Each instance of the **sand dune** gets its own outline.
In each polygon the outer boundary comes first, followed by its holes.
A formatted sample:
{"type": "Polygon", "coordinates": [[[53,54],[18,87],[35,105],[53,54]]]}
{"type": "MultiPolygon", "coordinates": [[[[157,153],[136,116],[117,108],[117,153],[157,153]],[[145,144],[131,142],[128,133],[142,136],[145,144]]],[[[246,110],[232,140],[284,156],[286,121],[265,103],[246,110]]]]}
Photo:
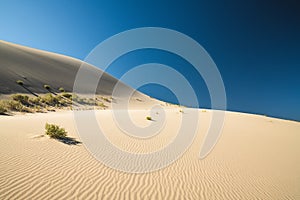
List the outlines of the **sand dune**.
{"type": "MultiPolygon", "coordinates": [[[[24,116],[0,117],[0,133],[1,137],[0,154],[0,199],[80,199],[94,198],[103,199],[299,199],[300,173],[300,159],[299,155],[300,127],[299,123],[260,116],[227,112],[224,130],[218,145],[206,159],[200,160],[198,156],[205,132],[207,130],[212,111],[200,112],[199,123],[200,127],[195,140],[189,150],[178,160],[166,168],[158,171],[144,174],[133,174],[121,172],[107,167],[93,158],[82,145],[67,145],[45,137],[34,137],[44,133],[44,126],[46,122],[54,123],[64,126],[69,132],[70,136],[80,139],[76,133],[72,112],[40,114],[31,114],[24,116]]],[[[174,124],[180,124],[180,114],[176,108],[167,109],[167,123],[160,135],[149,140],[141,142],[124,135],[114,124],[110,110],[102,111],[97,111],[97,118],[111,141],[120,148],[132,152],[151,152],[164,146],[169,140],[173,138],[177,128],[174,124]]],[[[132,114],[136,116],[136,123],[145,124],[146,110],[131,110],[132,114]]]]}
{"type": "MultiPolygon", "coordinates": [[[[28,93],[28,91],[16,83],[17,79],[23,81],[26,88],[35,93],[49,93],[43,86],[46,84],[50,85],[53,90],[56,91],[62,86],[66,91],[73,91],[73,87],[77,72],[81,65],[82,61],[70,57],[48,52],[6,42],[0,40],[0,94],[24,93],[28,93]]],[[[99,83],[99,87],[97,89],[97,94],[110,95],[112,94],[112,90],[118,80],[106,73],[104,73],[99,83]]],[[[85,67],[90,71],[90,76],[97,76],[100,70],[93,67],[85,63],[85,67]]],[[[89,85],[82,85],[82,91],[89,91],[89,85]]],[[[123,90],[132,90],[131,88],[121,83],[123,90]]]]}
{"type": "MultiPolygon", "coordinates": [[[[43,135],[45,123],[52,123],[60,125],[68,131],[68,135],[77,141],[81,141],[74,119],[73,111],[69,111],[8,116],[0,116],[0,199],[271,199],[300,199],[300,123],[296,122],[255,115],[231,112],[226,112],[224,128],[220,139],[212,152],[203,160],[199,159],[200,150],[214,110],[199,110],[198,127],[194,141],[188,150],[177,160],[166,168],[148,173],[127,173],[110,168],[98,161],[89,153],[84,144],[69,145],[47,137],[43,135]]],[[[64,87],[67,91],[72,91],[75,77],[81,61],[68,57],[16,45],[0,41],[0,94],[27,93],[16,81],[20,79],[29,90],[35,93],[48,93],[42,86],[47,83],[55,90],[60,87],[64,87]]],[[[136,91],[130,102],[129,115],[136,125],[143,127],[160,123],[158,116],[154,115],[152,121],[145,119],[149,114],[149,108],[156,104],[160,105],[165,109],[166,119],[162,131],[157,135],[145,140],[131,137],[123,133],[116,124],[111,110],[98,110],[95,114],[98,123],[111,143],[126,152],[141,153],[153,152],[163,148],[176,137],[183,115],[189,116],[191,109],[186,109],[184,113],[180,112],[181,108],[158,101],[136,91]]],[[[119,81],[105,73],[104,78],[97,89],[97,94],[111,95],[114,85],[119,81]]],[[[124,99],[116,99],[110,105],[120,105],[124,99]]],[[[134,90],[123,84],[123,89],[129,92],[134,90]]]]}

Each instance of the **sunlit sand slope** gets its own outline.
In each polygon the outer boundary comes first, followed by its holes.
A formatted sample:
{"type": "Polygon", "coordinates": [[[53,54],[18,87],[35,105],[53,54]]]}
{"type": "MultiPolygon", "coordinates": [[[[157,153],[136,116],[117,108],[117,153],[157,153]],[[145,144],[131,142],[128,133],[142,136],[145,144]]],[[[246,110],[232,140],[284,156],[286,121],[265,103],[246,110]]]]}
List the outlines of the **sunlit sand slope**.
{"type": "MultiPolygon", "coordinates": [[[[10,117],[0,116],[0,199],[271,199],[300,199],[300,123],[254,115],[226,112],[226,117],[223,132],[218,143],[210,155],[203,160],[199,160],[199,151],[211,118],[212,111],[203,112],[199,110],[200,117],[197,135],[191,146],[183,156],[168,167],[151,173],[139,174],[124,173],[107,167],[93,158],[82,144],[76,145],[68,145],[46,137],[38,137],[44,133],[44,126],[46,122],[58,124],[66,128],[70,136],[80,141],[79,135],[77,135],[72,112],[37,114],[10,117]]],[[[96,114],[99,124],[111,142],[123,150],[134,152],[150,152],[162,148],[175,137],[180,124],[181,114],[178,108],[171,108],[166,111],[167,120],[163,131],[158,135],[148,140],[140,141],[123,134],[114,123],[110,110],[100,111],[96,114]]],[[[144,119],[149,113],[145,110],[131,110],[134,122],[142,126],[146,126],[150,123],[157,123],[144,119]]],[[[184,114],[189,115],[188,111],[184,114]]]]}

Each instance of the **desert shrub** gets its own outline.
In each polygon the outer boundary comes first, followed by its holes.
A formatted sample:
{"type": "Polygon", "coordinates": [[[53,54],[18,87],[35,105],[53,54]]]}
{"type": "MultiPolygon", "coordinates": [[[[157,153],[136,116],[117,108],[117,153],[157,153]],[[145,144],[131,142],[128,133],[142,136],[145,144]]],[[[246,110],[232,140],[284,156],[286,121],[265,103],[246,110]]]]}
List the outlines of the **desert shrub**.
{"type": "Polygon", "coordinates": [[[41,97],[32,97],[28,99],[28,102],[34,105],[40,105],[41,103],[41,97]]]}
{"type": "Polygon", "coordinates": [[[60,105],[62,106],[66,106],[69,102],[65,101],[67,100],[61,99],[58,98],[59,100],[60,105]]]}
{"type": "Polygon", "coordinates": [[[64,92],[60,95],[68,99],[72,99],[72,95],[73,94],[64,92]]]}
{"type": "Polygon", "coordinates": [[[6,113],[7,111],[8,110],[4,107],[0,106],[0,114],[2,115],[6,113]]]}
{"type": "Polygon", "coordinates": [[[44,88],[48,90],[50,90],[51,89],[50,85],[44,85],[44,88]]]}
{"type": "Polygon", "coordinates": [[[31,109],[23,105],[21,102],[13,100],[10,100],[6,101],[7,110],[8,109],[12,111],[25,112],[32,112],[31,109]]]}
{"type": "Polygon", "coordinates": [[[55,139],[63,138],[67,136],[67,133],[65,129],[64,128],[60,128],[59,126],[54,124],[50,124],[46,123],[45,127],[46,133],[45,131],[46,135],[47,135],[52,138],[57,138],[55,139]]]}
{"type": "Polygon", "coordinates": [[[45,104],[52,106],[57,106],[59,103],[59,99],[51,94],[49,93],[45,95],[41,98],[41,102],[43,103],[47,103],[45,104]]]}
{"type": "Polygon", "coordinates": [[[29,98],[27,95],[15,94],[13,96],[12,94],[12,99],[19,102],[24,105],[29,105],[29,100],[28,102],[29,98]]]}
{"type": "Polygon", "coordinates": [[[5,114],[7,111],[6,105],[5,105],[4,101],[1,100],[0,103],[0,114],[5,114]]]}
{"type": "Polygon", "coordinates": [[[146,118],[147,120],[151,120],[153,119],[149,116],[147,116],[146,118]]]}
{"type": "Polygon", "coordinates": [[[18,80],[15,82],[19,85],[23,86],[24,85],[23,81],[19,80],[18,80]]]}
{"type": "Polygon", "coordinates": [[[72,94],[71,100],[78,103],[82,104],[85,103],[84,99],[75,94],[72,94]]]}
{"type": "Polygon", "coordinates": [[[109,103],[112,101],[108,98],[106,97],[102,97],[100,98],[109,103]]]}
{"type": "Polygon", "coordinates": [[[5,112],[9,111],[26,112],[32,112],[32,110],[28,107],[24,106],[21,102],[14,100],[1,100],[0,103],[0,113],[4,114],[5,112]]]}
{"type": "Polygon", "coordinates": [[[102,102],[102,104],[98,102],[93,98],[81,98],[80,101],[81,104],[90,105],[91,106],[95,106],[96,104],[96,107],[99,103],[99,106],[105,107],[105,106],[102,102]]]}
{"type": "Polygon", "coordinates": [[[96,106],[103,107],[103,108],[107,108],[107,106],[102,102],[96,102],[96,106]]]}
{"type": "Polygon", "coordinates": [[[61,92],[65,92],[65,89],[62,87],[61,86],[58,90],[61,92]]]}
{"type": "Polygon", "coordinates": [[[33,108],[35,112],[43,113],[41,112],[43,112],[43,108],[41,106],[37,105],[36,104],[33,108]]]}

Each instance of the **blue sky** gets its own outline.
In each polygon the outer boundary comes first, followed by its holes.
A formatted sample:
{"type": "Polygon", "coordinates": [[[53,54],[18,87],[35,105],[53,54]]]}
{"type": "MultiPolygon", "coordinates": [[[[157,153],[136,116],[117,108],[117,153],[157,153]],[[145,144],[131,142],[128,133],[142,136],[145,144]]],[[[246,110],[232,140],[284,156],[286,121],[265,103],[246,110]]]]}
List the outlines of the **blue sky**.
{"type": "MultiPolygon", "coordinates": [[[[66,1],[62,0],[42,1],[6,1],[0,0],[0,39],[36,48],[59,53],[82,59],[100,42],[115,34],[132,28],[152,26],[170,28],[181,32],[191,37],[204,47],[214,60],[222,76],[226,89],[228,110],[262,114],[289,119],[300,120],[300,24],[299,2],[295,1],[240,1],[236,0],[222,1],[85,1],[66,1]]],[[[136,65],[151,62],[167,64],[188,77],[197,94],[201,107],[210,107],[210,101],[207,89],[200,75],[195,74],[190,64],[168,52],[151,50],[131,52],[115,61],[107,71],[118,78],[128,70],[136,65]]],[[[154,85],[147,85],[139,90],[161,99],[169,101],[176,101],[173,94],[165,88],[154,85]]]]}

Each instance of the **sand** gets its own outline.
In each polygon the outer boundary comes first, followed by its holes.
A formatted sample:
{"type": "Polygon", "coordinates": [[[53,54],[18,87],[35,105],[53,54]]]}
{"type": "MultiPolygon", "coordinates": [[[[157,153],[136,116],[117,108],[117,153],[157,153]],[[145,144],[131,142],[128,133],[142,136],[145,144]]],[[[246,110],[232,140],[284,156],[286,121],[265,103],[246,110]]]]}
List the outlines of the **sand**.
{"type": "MultiPolygon", "coordinates": [[[[200,112],[199,127],[197,135],[191,147],[179,160],[164,169],[149,173],[141,174],[132,174],[111,169],[95,159],[86,149],[83,144],[75,145],[68,145],[46,137],[37,137],[44,133],[44,126],[46,122],[58,124],[66,128],[70,136],[80,141],[79,135],[77,135],[72,112],[21,115],[12,117],[0,116],[0,135],[0,199],[118,199],[300,199],[300,152],[299,148],[300,136],[300,123],[254,115],[226,112],[226,118],[222,136],[213,151],[203,160],[199,160],[199,151],[211,117],[211,110],[206,112],[200,112]]],[[[111,142],[127,151],[138,152],[148,152],[163,147],[174,135],[177,128],[174,124],[179,124],[181,114],[177,108],[167,109],[167,124],[161,133],[155,137],[143,142],[136,141],[122,133],[114,124],[110,110],[102,111],[97,111],[97,117],[102,127],[106,131],[111,142]]],[[[131,110],[131,114],[135,116],[135,122],[143,126],[153,122],[145,120],[146,110],[131,110]]]]}
{"type": "MultiPolygon", "coordinates": [[[[214,110],[193,110],[199,113],[198,126],[196,136],[188,150],[172,164],[162,169],[147,173],[129,173],[110,168],[94,158],[89,152],[84,143],[71,145],[46,137],[44,127],[46,123],[53,123],[64,127],[68,132],[68,136],[81,143],[83,138],[77,132],[77,128],[72,111],[59,111],[47,113],[23,114],[18,114],[14,116],[0,116],[0,199],[173,199],[300,199],[300,122],[271,118],[263,116],[226,111],[224,126],[221,137],[212,152],[204,159],[199,159],[199,154],[214,110]]],[[[49,83],[55,92],[59,87],[63,87],[68,91],[72,91],[75,76],[82,61],[65,56],[38,50],[0,41],[0,97],[17,93],[24,93],[29,92],[15,82],[20,79],[29,90],[37,94],[48,93],[42,86],[49,83]]],[[[136,125],[144,127],[161,123],[158,116],[150,114],[149,109],[155,104],[159,104],[165,109],[166,117],[162,131],[158,134],[148,139],[137,139],[124,134],[115,123],[111,109],[113,104],[119,105],[125,100],[120,97],[114,100],[107,110],[99,110],[95,112],[97,122],[111,143],[126,152],[139,153],[150,153],[163,148],[176,138],[183,116],[188,116],[192,110],[168,104],[151,98],[138,92],[134,92],[129,109],[130,116],[136,125]],[[153,121],[145,119],[149,114],[153,117],[153,121]],[[179,111],[185,109],[184,113],[179,111]]],[[[112,95],[112,89],[118,80],[105,73],[105,77],[96,92],[100,95],[112,95]]],[[[134,90],[123,84],[124,93],[134,90]]],[[[91,66],[91,71],[96,70],[91,66]]]]}
{"type": "MultiPolygon", "coordinates": [[[[37,94],[50,92],[44,88],[44,85],[50,85],[53,92],[59,92],[58,89],[62,87],[69,92],[73,91],[74,81],[78,71],[83,62],[77,59],[58,54],[35,49],[15,44],[0,40],[0,94],[28,93],[32,92],[37,94]],[[24,82],[24,87],[22,87],[15,82],[19,80],[24,82]]],[[[117,79],[106,73],[104,73],[100,81],[96,90],[97,94],[108,95],[112,95],[112,90],[118,81],[117,79]]],[[[85,68],[89,73],[92,79],[98,76],[101,71],[88,64],[84,64],[85,68]]],[[[90,87],[87,82],[81,85],[81,91],[89,92],[90,87]]],[[[129,91],[133,89],[123,84],[120,84],[124,91],[129,91]]],[[[142,95],[138,92],[139,95],[142,95]]]]}

